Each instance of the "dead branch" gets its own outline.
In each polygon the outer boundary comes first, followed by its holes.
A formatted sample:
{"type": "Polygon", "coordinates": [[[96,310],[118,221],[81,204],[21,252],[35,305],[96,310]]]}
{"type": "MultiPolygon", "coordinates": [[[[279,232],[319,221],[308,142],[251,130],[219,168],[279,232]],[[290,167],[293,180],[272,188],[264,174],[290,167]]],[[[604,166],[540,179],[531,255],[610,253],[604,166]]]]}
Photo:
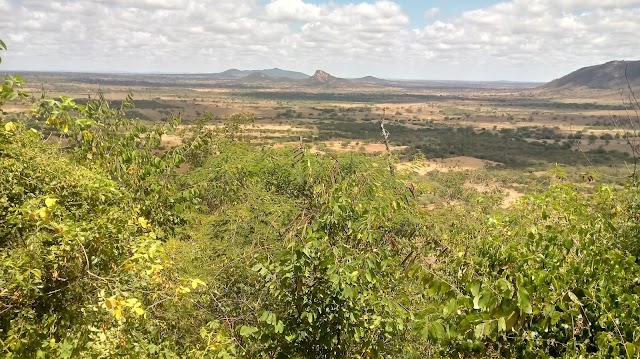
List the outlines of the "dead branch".
{"type": "MultiPolygon", "coordinates": [[[[384,127],[386,118],[386,109],[387,108],[383,109],[383,114],[380,126],[381,127],[382,135],[384,139],[387,153],[391,156],[390,146],[389,144],[389,140],[388,138],[390,134],[384,127]]],[[[390,157],[389,160],[389,169],[392,176],[395,176],[395,169],[392,163],[390,157]]]]}

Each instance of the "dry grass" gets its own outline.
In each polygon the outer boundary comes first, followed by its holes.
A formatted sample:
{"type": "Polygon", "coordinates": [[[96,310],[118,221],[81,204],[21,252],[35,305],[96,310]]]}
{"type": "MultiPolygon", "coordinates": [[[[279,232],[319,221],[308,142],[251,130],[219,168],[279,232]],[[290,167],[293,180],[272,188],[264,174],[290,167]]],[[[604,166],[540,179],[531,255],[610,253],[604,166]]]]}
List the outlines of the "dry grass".
{"type": "Polygon", "coordinates": [[[499,163],[475,158],[471,157],[461,156],[451,158],[427,160],[402,163],[398,165],[398,169],[401,170],[413,172],[419,175],[423,176],[433,171],[447,172],[474,170],[480,170],[503,165],[499,163]]]}

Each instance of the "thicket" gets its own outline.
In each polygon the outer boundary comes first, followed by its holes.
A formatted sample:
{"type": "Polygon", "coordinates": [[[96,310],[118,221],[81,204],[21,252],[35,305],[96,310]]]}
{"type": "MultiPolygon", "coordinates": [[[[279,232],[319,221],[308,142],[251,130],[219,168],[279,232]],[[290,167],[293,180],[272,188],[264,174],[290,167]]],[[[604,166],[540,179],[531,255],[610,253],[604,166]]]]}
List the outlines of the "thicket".
{"type": "MultiPolygon", "coordinates": [[[[573,141],[558,142],[561,138],[551,130],[525,128],[517,130],[503,129],[498,133],[484,130],[478,131],[470,127],[459,127],[432,125],[426,128],[413,129],[397,123],[389,123],[389,131],[394,134],[390,139],[394,145],[409,146],[408,154],[413,155],[419,153],[429,158],[445,158],[459,156],[469,156],[501,163],[511,168],[542,167],[557,163],[569,166],[583,165],[619,165],[631,160],[630,156],[624,152],[599,149],[581,152],[573,147],[573,141]],[[536,142],[528,141],[530,137],[542,138],[551,137],[548,142],[536,142]]],[[[351,121],[347,122],[343,121],[329,122],[324,121],[317,124],[319,131],[318,140],[328,140],[334,138],[341,138],[376,141],[380,141],[379,124],[375,122],[360,123],[351,121]]]]}
{"type": "MultiPolygon", "coordinates": [[[[257,358],[592,357],[639,357],[640,317],[639,213],[640,201],[634,177],[625,187],[601,186],[587,192],[568,182],[560,166],[553,173],[554,182],[546,190],[530,195],[508,210],[496,210],[493,202],[483,205],[483,197],[463,193],[447,194],[464,202],[429,211],[420,205],[424,196],[445,196],[439,178],[418,182],[401,172],[391,176],[386,159],[347,154],[331,157],[300,149],[261,147],[243,143],[238,135],[239,126],[252,120],[251,115],[234,115],[216,132],[205,131],[206,117],[190,128],[178,127],[178,122],[148,128],[126,118],[126,112],[133,104],[129,97],[115,108],[99,96],[83,105],[68,98],[41,98],[33,108],[32,118],[52,133],[49,139],[12,118],[2,118],[0,127],[0,346],[5,357],[236,357],[257,358]],[[183,144],[172,149],[159,150],[162,135],[182,130],[183,144]]],[[[0,101],[20,100],[19,78],[4,79],[0,101]]],[[[447,177],[456,188],[464,189],[464,176],[447,177]]]]}

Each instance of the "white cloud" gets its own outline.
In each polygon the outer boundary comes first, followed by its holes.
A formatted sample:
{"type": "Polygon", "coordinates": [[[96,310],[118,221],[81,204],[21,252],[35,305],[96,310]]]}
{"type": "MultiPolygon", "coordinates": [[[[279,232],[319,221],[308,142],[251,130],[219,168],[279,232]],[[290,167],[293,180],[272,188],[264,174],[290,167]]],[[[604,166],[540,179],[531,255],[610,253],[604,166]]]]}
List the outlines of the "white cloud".
{"type": "MultiPolygon", "coordinates": [[[[413,30],[409,16],[397,3],[386,0],[340,4],[329,2],[314,4],[299,0],[272,0],[264,6],[256,0],[95,0],[81,1],[59,0],[23,0],[19,2],[0,1],[0,33],[11,50],[3,56],[3,68],[43,70],[213,72],[233,67],[250,68],[274,67],[289,68],[311,73],[319,67],[340,76],[361,76],[369,74],[385,77],[471,79],[524,79],[547,80],[579,67],[615,59],[636,57],[640,52],[640,0],[514,0],[467,12],[455,17],[433,22],[413,30]]],[[[423,21],[431,22],[440,10],[433,8],[424,13],[423,21]]]]}
{"type": "Polygon", "coordinates": [[[436,16],[440,13],[440,8],[436,7],[433,7],[426,11],[424,15],[427,18],[432,18],[436,16]]]}
{"type": "Polygon", "coordinates": [[[266,12],[269,19],[276,21],[314,21],[320,19],[322,15],[321,13],[327,11],[327,6],[321,7],[316,5],[304,3],[302,0],[275,0],[266,5],[266,12]]]}

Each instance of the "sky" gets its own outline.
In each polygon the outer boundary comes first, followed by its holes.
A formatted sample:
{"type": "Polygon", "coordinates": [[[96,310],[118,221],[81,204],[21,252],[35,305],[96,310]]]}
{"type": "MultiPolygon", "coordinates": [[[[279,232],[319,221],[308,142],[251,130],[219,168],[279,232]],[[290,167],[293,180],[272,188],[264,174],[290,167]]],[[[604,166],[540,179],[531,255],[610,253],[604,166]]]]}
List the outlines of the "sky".
{"type": "Polygon", "coordinates": [[[10,49],[1,53],[0,73],[23,70],[44,71],[206,73],[223,71],[230,68],[248,69],[281,68],[312,74],[319,68],[335,76],[351,78],[369,75],[389,79],[461,80],[486,81],[549,81],[582,67],[614,60],[639,60],[640,54],[640,0],[472,0],[161,0],[0,0],[0,37],[10,49]]]}

